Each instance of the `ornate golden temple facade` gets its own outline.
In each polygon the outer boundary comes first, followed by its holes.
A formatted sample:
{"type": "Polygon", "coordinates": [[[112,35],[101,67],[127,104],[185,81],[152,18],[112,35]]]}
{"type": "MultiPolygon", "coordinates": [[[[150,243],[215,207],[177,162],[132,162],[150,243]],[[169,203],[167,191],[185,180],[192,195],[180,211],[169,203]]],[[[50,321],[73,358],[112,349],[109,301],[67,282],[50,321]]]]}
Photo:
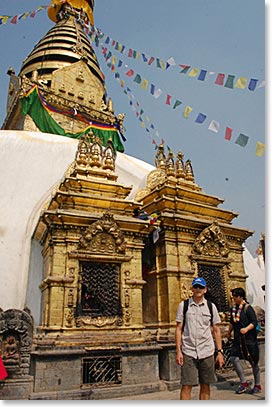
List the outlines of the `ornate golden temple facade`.
{"type": "Polygon", "coordinates": [[[223,333],[230,302],[230,290],[237,285],[245,288],[246,277],[243,262],[243,243],[253,232],[232,225],[232,221],[239,214],[218,207],[224,200],[204,193],[196,183],[191,160],[185,160],[182,152],[165,154],[163,145],[159,146],[155,159],[155,169],[147,175],[144,188],[138,190],[133,199],[129,198],[132,188],[119,182],[116,170],[116,129],[122,134],[123,115],[115,116],[111,99],[106,100],[104,80],[95,55],[83,29],[85,22],[92,22],[93,1],[73,0],[61,1],[53,0],[48,14],[56,24],[36,46],[24,63],[18,77],[11,71],[8,111],[3,128],[42,131],[42,125],[35,116],[34,107],[23,114],[29,93],[35,89],[41,101],[51,107],[51,118],[66,132],[81,132],[75,158],[43,207],[33,238],[42,245],[43,273],[40,277],[41,317],[39,324],[31,328],[31,310],[16,310],[0,313],[2,354],[7,338],[12,334],[15,338],[18,348],[16,363],[6,364],[13,376],[2,390],[8,399],[20,383],[21,398],[40,399],[101,399],[138,392],[152,391],[179,385],[179,371],[175,363],[174,335],[176,310],[180,301],[189,297],[192,279],[196,276],[202,276],[207,280],[210,296],[221,312],[223,333]],[[112,127],[107,131],[114,131],[115,136],[103,137],[90,127],[85,132],[86,122],[112,127]]]}

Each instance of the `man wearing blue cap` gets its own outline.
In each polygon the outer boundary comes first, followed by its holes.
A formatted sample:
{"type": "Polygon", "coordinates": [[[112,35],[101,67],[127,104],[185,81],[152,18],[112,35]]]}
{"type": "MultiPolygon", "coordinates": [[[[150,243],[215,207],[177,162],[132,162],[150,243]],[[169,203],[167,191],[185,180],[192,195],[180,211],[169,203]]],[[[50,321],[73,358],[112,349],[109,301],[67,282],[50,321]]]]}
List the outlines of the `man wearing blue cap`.
{"type": "Polygon", "coordinates": [[[180,400],[190,400],[193,386],[200,384],[199,400],[210,400],[210,384],[217,381],[215,373],[215,362],[216,361],[221,369],[224,363],[221,334],[219,325],[221,321],[217,308],[214,303],[208,303],[204,296],[207,291],[206,280],[201,277],[195,277],[192,283],[192,289],[193,295],[188,302],[188,308],[185,306],[186,302],[182,301],[178,307],[176,317],[176,363],[181,366],[181,386],[180,400]],[[216,360],[214,361],[215,345],[217,350],[216,360]]]}

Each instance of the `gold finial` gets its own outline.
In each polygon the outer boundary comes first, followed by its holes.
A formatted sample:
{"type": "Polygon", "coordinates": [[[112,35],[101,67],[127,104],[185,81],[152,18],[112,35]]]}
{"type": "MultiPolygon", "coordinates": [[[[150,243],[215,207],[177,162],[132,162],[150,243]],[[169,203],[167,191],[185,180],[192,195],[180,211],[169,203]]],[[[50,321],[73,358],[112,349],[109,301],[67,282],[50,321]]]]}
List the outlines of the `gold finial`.
{"type": "Polygon", "coordinates": [[[48,15],[50,19],[54,22],[58,22],[58,15],[61,10],[62,6],[66,5],[70,5],[73,8],[82,12],[86,13],[86,15],[91,25],[95,24],[94,23],[93,13],[94,1],[95,0],[51,0],[51,4],[48,8],[48,15]]]}
{"type": "Polygon", "coordinates": [[[158,148],[158,151],[155,158],[155,164],[157,168],[165,169],[166,165],[166,156],[164,152],[164,144],[161,143],[158,148]]]}

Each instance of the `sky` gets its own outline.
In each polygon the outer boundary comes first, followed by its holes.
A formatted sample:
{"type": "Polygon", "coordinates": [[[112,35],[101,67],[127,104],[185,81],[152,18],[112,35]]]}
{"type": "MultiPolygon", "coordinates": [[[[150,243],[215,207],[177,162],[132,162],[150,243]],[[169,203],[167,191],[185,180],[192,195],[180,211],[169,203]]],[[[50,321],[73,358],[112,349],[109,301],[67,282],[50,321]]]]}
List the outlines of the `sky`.
{"type": "MultiPolygon", "coordinates": [[[[125,113],[125,153],[154,165],[155,148],[163,139],[168,153],[168,147],[176,154],[182,149],[185,160],[190,159],[193,167],[196,182],[205,193],[224,199],[224,203],[218,207],[234,211],[240,215],[234,220],[232,225],[255,231],[254,235],[246,240],[246,245],[254,256],[262,233],[265,229],[265,205],[266,189],[265,153],[262,157],[256,156],[256,142],[265,143],[266,124],[265,119],[265,87],[263,83],[265,76],[265,9],[268,3],[263,0],[146,0],[131,1],[122,0],[96,0],[94,12],[95,26],[109,37],[125,46],[126,51],[122,53],[106,45],[123,65],[117,69],[129,90],[128,95],[106,63],[100,48],[94,47],[100,66],[106,77],[107,94],[113,99],[115,114],[125,113]],[[239,77],[258,80],[255,90],[226,87],[215,83],[219,73],[225,74],[224,85],[229,75],[234,75],[234,86],[239,77]],[[240,133],[248,137],[247,145],[243,147],[235,142],[240,133]],[[148,81],[147,90],[134,80],[137,74],[148,81]],[[151,83],[163,93],[158,97],[154,97],[151,92],[151,83]],[[225,139],[225,127],[233,128],[231,141],[225,139]],[[208,129],[212,120],[219,124],[218,133],[208,129]],[[139,52],[139,58],[128,57],[129,48],[139,52]],[[135,101],[137,101],[138,111],[142,110],[142,123],[135,113],[135,101]],[[203,123],[195,122],[200,112],[207,117],[203,123]],[[167,69],[163,69],[163,63],[158,61],[175,61],[167,69]],[[200,71],[206,71],[205,81],[198,80],[200,71]],[[191,66],[187,73],[181,73],[181,65],[191,66]],[[187,118],[183,117],[187,105],[192,109],[187,118]],[[154,62],[148,66],[142,55],[149,61],[154,56],[154,62]],[[132,77],[125,75],[131,68],[134,72],[132,77]],[[197,72],[197,76],[190,76],[190,72],[197,72]],[[176,100],[182,103],[174,108],[176,100]]],[[[8,21],[0,26],[1,55],[0,64],[0,121],[2,125],[6,112],[6,97],[8,89],[9,77],[6,72],[11,65],[18,75],[23,61],[37,43],[54,24],[47,16],[46,10],[42,10],[33,18],[28,17],[13,24],[8,21]]],[[[51,0],[0,0],[0,15],[14,16],[49,4],[51,0]]]]}

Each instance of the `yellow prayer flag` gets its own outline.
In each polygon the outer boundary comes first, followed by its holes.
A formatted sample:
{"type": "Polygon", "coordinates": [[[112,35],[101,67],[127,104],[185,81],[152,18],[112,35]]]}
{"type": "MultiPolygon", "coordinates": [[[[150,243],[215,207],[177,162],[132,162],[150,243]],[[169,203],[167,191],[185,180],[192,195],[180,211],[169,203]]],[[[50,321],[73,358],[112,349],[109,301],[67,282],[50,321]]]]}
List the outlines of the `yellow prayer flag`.
{"type": "Polygon", "coordinates": [[[112,63],[113,65],[116,64],[117,60],[117,56],[115,55],[113,55],[112,59],[112,63]]]}
{"type": "Polygon", "coordinates": [[[124,88],[125,86],[125,81],[123,80],[121,80],[121,87],[124,88]]]}
{"type": "Polygon", "coordinates": [[[31,13],[29,12],[25,12],[22,17],[22,19],[26,19],[26,17],[31,13]]]}
{"type": "Polygon", "coordinates": [[[244,77],[239,77],[236,82],[234,86],[234,87],[242,89],[245,89],[246,88],[248,79],[244,77]]]}
{"type": "Polygon", "coordinates": [[[144,129],[146,127],[144,122],[141,122],[141,125],[144,129]]]}
{"type": "Polygon", "coordinates": [[[187,120],[188,116],[193,109],[191,108],[193,107],[187,106],[186,105],[184,112],[184,116],[187,120]]]}
{"type": "Polygon", "coordinates": [[[136,53],[135,60],[138,60],[141,54],[139,51],[136,53]]]}
{"type": "Polygon", "coordinates": [[[0,16],[1,21],[2,19],[2,24],[6,24],[10,17],[11,16],[0,16]]]}
{"type": "Polygon", "coordinates": [[[147,79],[143,79],[141,84],[141,88],[145,90],[148,88],[148,80],[147,79]]]}
{"type": "Polygon", "coordinates": [[[259,141],[256,144],[256,156],[260,156],[259,157],[263,156],[265,148],[265,144],[259,141]]]}
{"type": "Polygon", "coordinates": [[[197,68],[191,68],[193,69],[189,72],[188,76],[193,77],[197,76],[197,75],[199,71],[199,69],[197,68]]]}
{"type": "Polygon", "coordinates": [[[161,59],[160,61],[161,69],[164,70],[166,69],[166,65],[165,61],[161,59]]]}

